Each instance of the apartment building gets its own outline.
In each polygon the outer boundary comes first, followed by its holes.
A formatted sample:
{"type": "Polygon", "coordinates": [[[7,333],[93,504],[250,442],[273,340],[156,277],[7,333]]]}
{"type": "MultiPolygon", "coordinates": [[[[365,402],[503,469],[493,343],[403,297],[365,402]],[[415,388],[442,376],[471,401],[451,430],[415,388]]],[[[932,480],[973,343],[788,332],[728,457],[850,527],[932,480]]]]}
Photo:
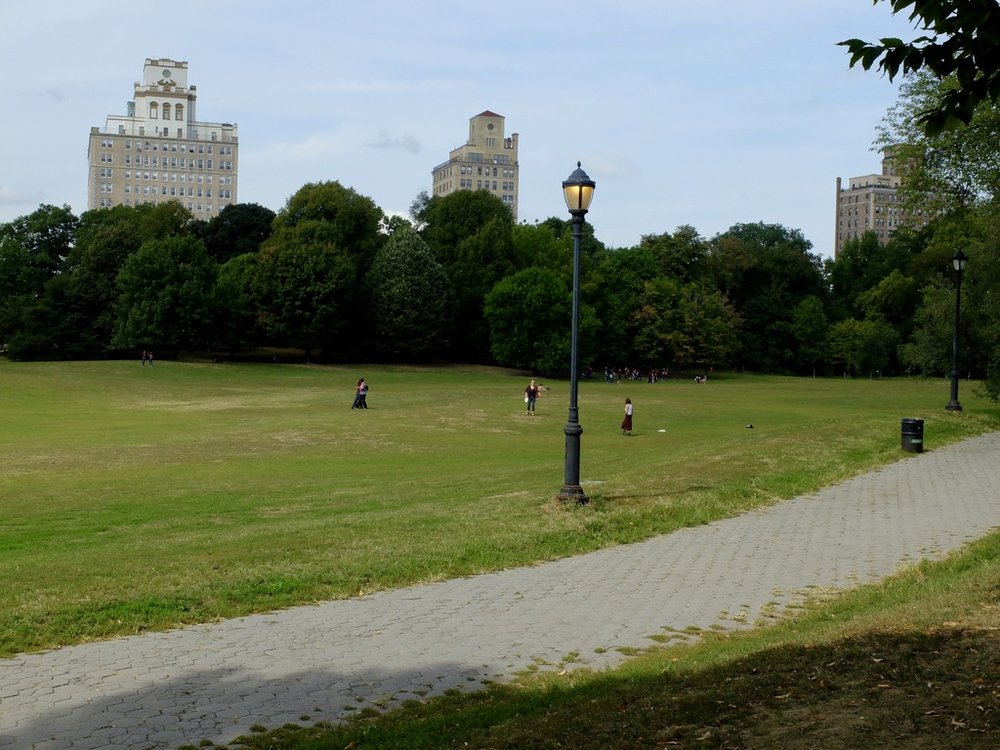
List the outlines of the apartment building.
{"type": "Polygon", "coordinates": [[[840,177],[836,177],[837,203],[835,249],[834,258],[838,257],[846,240],[860,237],[866,232],[872,232],[878,237],[880,244],[886,244],[898,227],[905,225],[918,228],[924,226],[929,219],[923,214],[913,214],[903,209],[899,193],[901,178],[895,167],[891,148],[883,152],[881,174],[872,174],[849,178],[847,186],[843,185],[840,177]]]}
{"type": "Polygon", "coordinates": [[[518,211],[519,167],[518,160],[518,134],[514,133],[509,137],[505,137],[505,117],[488,110],[469,119],[469,136],[466,143],[451,151],[448,160],[435,167],[432,172],[433,196],[444,196],[459,190],[487,190],[500,198],[510,209],[516,222],[518,211]]]}
{"type": "Polygon", "coordinates": [[[188,83],[188,62],[163,58],[145,60],[142,80],[134,82],[133,100],[127,101],[126,114],[108,115],[104,128],[91,127],[88,148],[88,209],[176,201],[189,210],[195,218],[207,220],[217,215],[225,205],[237,203],[238,171],[238,128],[235,124],[198,121],[196,112],[197,89],[188,83]]]}

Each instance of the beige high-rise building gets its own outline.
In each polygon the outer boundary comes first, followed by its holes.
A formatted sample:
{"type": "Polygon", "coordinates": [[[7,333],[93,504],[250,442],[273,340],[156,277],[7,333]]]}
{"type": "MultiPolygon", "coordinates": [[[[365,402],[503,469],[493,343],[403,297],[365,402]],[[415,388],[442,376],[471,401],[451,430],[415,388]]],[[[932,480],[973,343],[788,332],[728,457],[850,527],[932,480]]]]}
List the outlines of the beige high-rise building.
{"type": "Polygon", "coordinates": [[[88,151],[88,209],[177,201],[199,219],[211,219],[225,206],[237,202],[238,149],[237,124],[202,122],[196,119],[196,87],[188,84],[188,62],[162,59],[145,59],[142,81],[134,82],[134,99],[128,102],[125,115],[107,115],[105,128],[91,127],[88,151]]]}
{"type": "Polygon", "coordinates": [[[518,161],[518,133],[513,133],[510,138],[504,135],[505,120],[503,116],[488,110],[470,118],[468,142],[450,152],[449,160],[432,169],[433,196],[444,196],[459,190],[487,190],[500,198],[510,209],[516,222],[518,211],[519,166],[518,161]]]}
{"type": "Polygon", "coordinates": [[[836,177],[837,201],[837,214],[834,259],[838,257],[846,240],[860,237],[866,232],[874,232],[883,246],[888,242],[896,228],[905,225],[918,228],[924,226],[928,220],[924,214],[915,215],[903,209],[899,193],[901,178],[894,166],[891,149],[886,149],[883,153],[881,174],[871,174],[850,178],[848,187],[843,187],[841,177],[836,177]]]}

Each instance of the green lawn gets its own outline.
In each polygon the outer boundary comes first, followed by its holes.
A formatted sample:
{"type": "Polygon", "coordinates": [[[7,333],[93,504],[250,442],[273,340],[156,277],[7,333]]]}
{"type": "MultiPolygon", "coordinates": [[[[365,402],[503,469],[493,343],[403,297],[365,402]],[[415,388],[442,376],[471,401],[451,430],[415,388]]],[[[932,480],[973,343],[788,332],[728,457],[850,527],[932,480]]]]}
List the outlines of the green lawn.
{"type": "Polygon", "coordinates": [[[564,506],[553,498],[562,484],[567,383],[550,381],[533,418],[523,414],[524,376],[487,368],[339,367],[159,362],[154,369],[135,362],[17,363],[0,362],[0,655],[235,615],[560,557],[704,522],[793,496],[900,457],[900,418],[923,418],[927,450],[1000,425],[1000,407],[976,397],[973,385],[962,383],[963,414],[947,414],[948,384],[942,380],[861,380],[720,376],[707,384],[581,382],[582,484],[593,500],[589,506],[564,506]],[[368,411],[352,411],[353,385],[363,374],[371,383],[368,411]],[[626,395],[636,404],[633,438],[622,437],[618,428],[626,395]]]}

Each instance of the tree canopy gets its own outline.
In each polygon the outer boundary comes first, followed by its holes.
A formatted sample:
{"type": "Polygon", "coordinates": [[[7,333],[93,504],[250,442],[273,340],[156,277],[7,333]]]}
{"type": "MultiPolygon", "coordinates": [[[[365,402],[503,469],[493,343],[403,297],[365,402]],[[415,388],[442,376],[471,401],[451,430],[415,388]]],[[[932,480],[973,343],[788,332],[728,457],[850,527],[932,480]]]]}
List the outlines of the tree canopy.
{"type": "Polygon", "coordinates": [[[1000,5],[994,0],[873,0],[873,4],[888,1],[894,14],[908,11],[910,20],[918,24],[925,34],[906,43],[900,38],[886,37],[873,44],[856,38],[839,43],[849,49],[851,67],[860,63],[867,71],[875,64],[891,81],[899,74],[907,75],[925,69],[939,78],[953,77],[957,83],[919,113],[916,120],[928,135],[934,136],[947,128],[970,123],[978,106],[985,101],[997,102],[1000,98],[1000,5]]]}
{"type": "Polygon", "coordinates": [[[213,291],[218,267],[208,255],[202,242],[190,236],[148,240],[124,262],[117,278],[118,294],[116,305],[118,312],[112,344],[117,349],[143,349],[148,347],[168,350],[175,353],[181,348],[204,347],[208,340],[214,316],[213,291]]]}
{"type": "MultiPolygon", "coordinates": [[[[260,357],[278,348],[329,361],[450,359],[527,368],[548,376],[565,376],[569,365],[573,246],[572,224],[562,217],[515,225],[508,207],[485,191],[414,200],[414,222],[384,213],[371,199],[332,181],[304,185],[276,215],[255,205],[229,207],[215,221],[197,222],[179,203],[102,209],[75,216],[66,208],[48,206],[0,227],[0,350],[12,357],[75,358],[117,356],[143,348],[260,357]]],[[[1000,157],[1000,140],[976,123],[993,123],[998,105],[983,101],[969,127],[932,137],[912,124],[924,105],[951,83],[922,73],[909,79],[886,122],[908,164],[907,178],[923,173],[943,186],[974,176],[979,186],[962,200],[941,204],[921,230],[898,229],[884,245],[871,233],[848,242],[837,259],[821,260],[799,230],[778,224],[741,222],[707,240],[692,226],[643,235],[634,247],[609,248],[599,241],[600,225],[584,223],[581,258],[580,365],[631,371],[668,370],[679,376],[723,367],[762,372],[872,376],[908,372],[940,376],[950,364],[951,308],[956,281],[950,257],[959,248],[970,258],[963,285],[960,371],[985,380],[986,392],[1000,399],[1000,312],[994,302],[1000,292],[1000,203],[989,177],[1000,157]]]]}

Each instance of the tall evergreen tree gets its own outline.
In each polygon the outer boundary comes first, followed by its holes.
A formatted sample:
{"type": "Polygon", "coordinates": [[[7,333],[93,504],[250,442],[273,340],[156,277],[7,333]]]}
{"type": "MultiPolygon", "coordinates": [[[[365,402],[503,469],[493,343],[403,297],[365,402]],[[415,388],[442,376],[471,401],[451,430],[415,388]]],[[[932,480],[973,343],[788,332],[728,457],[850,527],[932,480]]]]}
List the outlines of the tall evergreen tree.
{"type": "Polygon", "coordinates": [[[417,359],[445,352],[448,348],[448,336],[452,328],[453,292],[443,268],[436,261],[426,244],[411,227],[399,227],[377,253],[373,265],[365,280],[371,303],[376,348],[382,355],[397,359],[417,359]]]}

